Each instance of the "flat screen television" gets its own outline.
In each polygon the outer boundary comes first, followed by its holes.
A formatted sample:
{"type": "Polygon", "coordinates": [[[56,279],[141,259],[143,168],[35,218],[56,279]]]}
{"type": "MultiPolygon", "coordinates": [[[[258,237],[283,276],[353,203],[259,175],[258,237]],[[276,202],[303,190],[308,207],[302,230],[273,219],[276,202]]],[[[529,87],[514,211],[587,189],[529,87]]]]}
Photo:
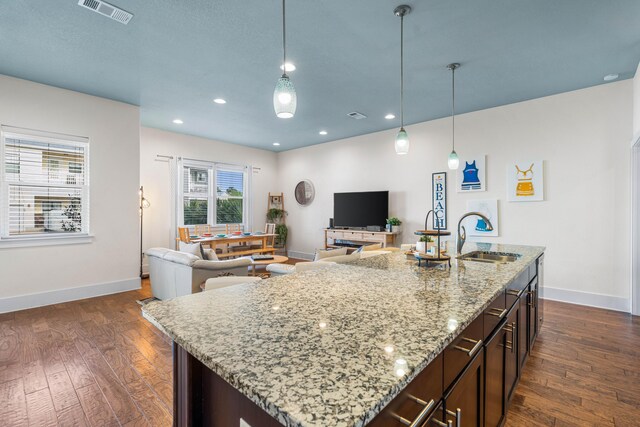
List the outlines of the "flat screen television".
{"type": "Polygon", "coordinates": [[[389,191],[374,191],[372,192],[362,192],[334,193],[334,226],[339,227],[354,227],[363,228],[369,226],[379,226],[384,228],[388,214],[388,207],[389,191]]]}

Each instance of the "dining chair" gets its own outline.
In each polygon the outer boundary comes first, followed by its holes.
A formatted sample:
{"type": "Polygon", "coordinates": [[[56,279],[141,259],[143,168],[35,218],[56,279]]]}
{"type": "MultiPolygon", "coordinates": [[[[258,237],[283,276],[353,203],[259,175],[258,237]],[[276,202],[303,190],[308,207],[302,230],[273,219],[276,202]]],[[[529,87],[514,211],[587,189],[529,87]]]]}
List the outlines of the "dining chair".
{"type": "MultiPolygon", "coordinates": [[[[243,232],[243,224],[225,224],[226,234],[231,235],[236,232],[243,232]]],[[[248,248],[246,241],[238,244],[232,245],[227,245],[227,250],[233,252],[247,250],[248,248]]]]}
{"type": "Polygon", "coordinates": [[[204,225],[196,225],[194,230],[196,235],[201,236],[206,233],[211,233],[211,225],[207,224],[202,224],[204,225]]]}
{"type": "Polygon", "coordinates": [[[191,242],[190,237],[190,232],[188,228],[186,227],[178,227],[178,236],[176,239],[176,250],[178,250],[179,244],[179,242],[189,243],[191,242]]]}
{"type": "MultiPolygon", "coordinates": [[[[267,223],[264,230],[265,234],[275,234],[276,223],[267,223]]],[[[266,245],[265,249],[273,249],[275,244],[275,236],[270,236],[266,238],[266,245]]],[[[261,242],[258,244],[253,244],[249,247],[252,249],[262,249],[262,244],[261,242]]]]}

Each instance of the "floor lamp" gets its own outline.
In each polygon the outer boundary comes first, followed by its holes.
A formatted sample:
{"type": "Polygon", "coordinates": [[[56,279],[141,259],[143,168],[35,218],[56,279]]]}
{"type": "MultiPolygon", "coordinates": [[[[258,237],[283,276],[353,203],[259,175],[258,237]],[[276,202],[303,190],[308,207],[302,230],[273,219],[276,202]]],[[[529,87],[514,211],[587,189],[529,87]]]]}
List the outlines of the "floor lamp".
{"type": "Polygon", "coordinates": [[[139,206],[140,228],[140,277],[145,279],[149,275],[143,273],[143,259],[144,255],[143,248],[143,214],[145,209],[150,207],[150,203],[144,196],[144,191],[143,186],[140,186],[139,193],[139,206]]]}

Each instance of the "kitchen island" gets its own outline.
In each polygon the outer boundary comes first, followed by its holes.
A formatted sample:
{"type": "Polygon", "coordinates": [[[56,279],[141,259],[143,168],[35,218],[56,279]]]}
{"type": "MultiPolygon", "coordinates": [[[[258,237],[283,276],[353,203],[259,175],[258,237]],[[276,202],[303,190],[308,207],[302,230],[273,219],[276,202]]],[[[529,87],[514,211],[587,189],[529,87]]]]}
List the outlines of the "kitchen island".
{"type": "Polygon", "coordinates": [[[518,254],[516,261],[503,264],[453,260],[451,269],[419,267],[402,253],[391,253],[325,269],[272,278],[263,283],[240,285],[149,304],[143,308],[144,316],[174,340],[174,425],[241,426],[391,426],[429,420],[447,423],[447,417],[462,425],[498,425],[503,422],[506,405],[529,349],[535,338],[540,313],[537,308],[538,266],[544,247],[468,243],[466,249],[518,254]],[[469,369],[475,369],[471,388],[478,394],[469,401],[448,405],[458,384],[463,384],[469,369]],[[463,422],[457,409],[469,406],[463,422]],[[517,378],[509,385],[510,371],[517,378]],[[514,366],[506,365],[511,353],[514,366]]]}

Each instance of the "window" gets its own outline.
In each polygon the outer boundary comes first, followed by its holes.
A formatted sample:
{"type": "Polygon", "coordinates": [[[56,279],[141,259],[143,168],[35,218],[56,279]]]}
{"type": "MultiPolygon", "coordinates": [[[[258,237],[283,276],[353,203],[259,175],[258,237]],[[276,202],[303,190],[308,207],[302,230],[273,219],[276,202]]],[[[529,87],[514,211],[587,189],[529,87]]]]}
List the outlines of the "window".
{"type": "Polygon", "coordinates": [[[31,237],[56,237],[88,234],[88,140],[76,137],[68,137],[14,129],[2,128],[2,136],[1,159],[4,166],[0,177],[2,206],[0,217],[0,240],[31,237]]]}
{"type": "Polygon", "coordinates": [[[183,206],[184,225],[192,225],[205,224],[209,223],[208,216],[209,198],[210,200],[209,181],[210,171],[207,167],[195,166],[184,166],[184,195],[183,199],[184,207],[183,206]]]}
{"type": "Polygon", "coordinates": [[[233,224],[243,224],[248,223],[247,176],[247,168],[233,165],[195,161],[189,162],[185,161],[183,165],[182,182],[182,219],[181,224],[186,225],[212,224],[216,225],[233,224]]]}
{"type": "Polygon", "coordinates": [[[216,224],[233,224],[244,223],[244,172],[236,170],[227,170],[222,166],[216,169],[216,224]]]}

